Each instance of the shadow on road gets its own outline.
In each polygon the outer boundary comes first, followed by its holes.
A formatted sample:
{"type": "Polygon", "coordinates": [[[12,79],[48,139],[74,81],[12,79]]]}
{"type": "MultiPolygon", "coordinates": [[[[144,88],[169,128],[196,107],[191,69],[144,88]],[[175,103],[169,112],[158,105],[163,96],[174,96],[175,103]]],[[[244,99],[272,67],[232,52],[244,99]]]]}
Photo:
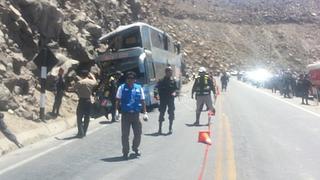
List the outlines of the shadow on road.
{"type": "Polygon", "coordinates": [[[124,159],[123,156],[110,157],[108,158],[101,159],[101,161],[108,162],[117,162],[126,161],[134,159],[135,159],[139,158],[133,153],[129,155],[128,159],[124,159]]]}
{"type": "Polygon", "coordinates": [[[147,133],[143,135],[147,136],[151,136],[156,137],[162,135],[157,132],[154,133],[147,133]]]}
{"type": "Polygon", "coordinates": [[[99,124],[112,124],[117,122],[105,121],[100,121],[99,124]]]}
{"type": "Polygon", "coordinates": [[[63,138],[55,137],[55,139],[60,140],[70,140],[74,139],[79,138],[77,135],[73,135],[75,136],[67,137],[63,138]]]}
{"type": "Polygon", "coordinates": [[[169,133],[160,133],[156,132],[154,133],[148,133],[143,135],[148,136],[156,137],[161,136],[168,136],[172,134],[172,133],[167,132],[169,133]]]}
{"type": "Polygon", "coordinates": [[[208,126],[208,124],[201,124],[197,125],[193,124],[184,124],[188,127],[199,127],[208,126]]]}

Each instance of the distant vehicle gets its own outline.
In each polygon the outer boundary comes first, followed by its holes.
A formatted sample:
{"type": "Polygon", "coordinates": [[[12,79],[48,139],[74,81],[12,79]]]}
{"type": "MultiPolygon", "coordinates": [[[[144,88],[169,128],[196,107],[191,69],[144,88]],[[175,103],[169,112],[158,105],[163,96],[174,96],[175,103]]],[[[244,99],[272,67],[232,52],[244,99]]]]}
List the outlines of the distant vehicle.
{"type": "Polygon", "coordinates": [[[238,71],[232,71],[230,72],[231,76],[237,76],[238,75],[238,71]]]}
{"type": "Polygon", "coordinates": [[[109,46],[105,53],[96,58],[96,63],[105,74],[113,73],[109,71],[114,71],[118,70],[124,73],[130,71],[134,71],[137,75],[137,80],[143,87],[146,97],[146,105],[149,106],[158,104],[158,102],[153,95],[153,90],[158,80],[165,76],[165,68],[170,65],[173,69],[173,75],[175,78],[180,89],[181,86],[181,60],[182,56],[180,52],[180,48],[179,44],[175,44],[172,38],[166,33],[158,29],[147,24],[138,22],[133,24],[119,27],[114,31],[100,38],[99,43],[109,46]]]}
{"type": "Polygon", "coordinates": [[[311,82],[313,86],[313,94],[317,96],[317,98],[319,98],[320,86],[320,62],[316,62],[318,63],[309,64],[307,67],[309,77],[311,82]]]}

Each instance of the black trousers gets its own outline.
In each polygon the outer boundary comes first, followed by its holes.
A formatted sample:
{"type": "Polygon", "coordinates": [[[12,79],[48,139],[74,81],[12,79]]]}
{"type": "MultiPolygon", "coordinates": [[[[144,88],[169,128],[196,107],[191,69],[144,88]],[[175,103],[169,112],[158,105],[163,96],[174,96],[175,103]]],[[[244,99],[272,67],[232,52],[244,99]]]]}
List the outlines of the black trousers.
{"type": "Polygon", "coordinates": [[[85,136],[89,125],[90,117],[91,104],[91,100],[86,98],[80,98],[78,104],[76,113],[77,117],[77,123],[78,131],[78,135],[83,136],[85,136]]]}
{"type": "Polygon", "coordinates": [[[132,145],[132,150],[134,151],[138,151],[140,146],[142,130],[142,124],[139,118],[139,112],[131,113],[127,112],[123,112],[121,117],[121,123],[122,143],[122,150],[123,154],[128,154],[129,152],[129,141],[130,129],[132,126],[133,133],[134,135],[132,145]]]}
{"type": "Polygon", "coordinates": [[[227,87],[227,83],[223,82],[221,86],[222,91],[225,90],[226,92],[227,87]]]}
{"type": "Polygon", "coordinates": [[[111,113],[112,117],[112,121],[113,121],[117,120],[115,119],[116,111],[116,99],[114,98],[115,99],[111,99],[110,101],[112,105],[110,109],[107,109],[107,113],[106,116],[108,119],[108,114],[111,113]]]}
{"type": "Polygon", "coordinates": [[[308,104],[308,99],[309,91],[302,91],[302,96],[301,94],[302,100],[303,105],[305,101],[306,104],[308,104]]]}
{"type": "Polygon", "coordinates": [[[55,97],[54,106],[53,104],[52,112],[53,114],[58,115],[59,113],[60,108],[62,101],[63,96],[63,92],[58,92],[55,97]]]}
{"type": "Polygon", "coordinates": [[[175,110],[174,99],[175,98],[163,98],[161,99],[160,97],[160,101],[159,112],[160,112],[159,117],[159,121],[162,122],[164,121],[164,118],[165,112],[168,106],[168,109],[169,121],[173,121],[175,117],[174,110],[175,110]]]}

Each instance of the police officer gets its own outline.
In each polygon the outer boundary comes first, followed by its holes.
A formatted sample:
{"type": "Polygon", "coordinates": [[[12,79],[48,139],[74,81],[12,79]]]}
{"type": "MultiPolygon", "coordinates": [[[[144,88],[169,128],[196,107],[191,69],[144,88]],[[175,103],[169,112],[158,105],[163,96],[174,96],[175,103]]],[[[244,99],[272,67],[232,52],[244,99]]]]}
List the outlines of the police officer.
{"type": "Polygon", "coordinates": [[[139,150],[139,146],[141,141],[142,124],[139,118],[139,114],[142,110],[144,114],[143,120],[147,121],[148,119],[145,103],[145,97],[144,92],[141,85],[135,83],[136,75],[134,72],[129,71],[126,75],[126,83],[121,85],[118,89],[116,97],[116,107],[121,106],[121,114],[122,112],[121,121],[122,145],[122,151],[124,160],[128,159],[129,147],[129,141],[130,127],[132,126],[134,136],[133,139],[132,149],[135,153],[136,156],[140,156],[141,154],[139,150]]]}
{"type": "Polygon", "coordinates": [[[201,112],[203,107],[203,104],[207,104],[206,105],[210,111],[215,112],[215,107],[214,109],[213,105],[210,93],[211,93],[211,90],[216,98],[216,92],[212,81],[210,77],[206,74],[206,70],[204,67],[200,67],[199,70],[199,75],[196,79],[193,85],[192,89],[192,93],[191,97],[193,98],[194,97],[194,93],[196,93],[196,102],[197,106],[196,113],[196,120],[194,124],[195,125],[199,125],[199,121],[201,112]]]}
{"type": "Polygon", "coordinates": [[[306,75],[308,74],[304,75],[304,77],[302,81],[302,104],[304,104],[309,105],[308,100],[309,94],[310,88],[311,90],[312,85],[311,81],[308,79],[308,75],[306,75]]]}
{"type": "Polygon", "coordinates": [[[222,90],[226,91],[229,80],[229,78],[226,72],[223,72],[223,74],[220,79],[221,83],[221,91],[224,91],[222,90]]]}
{"type": "Polygon", "coordinates": [[[107,111],[106,118],[108,118],[108,115],[111,111],[112,117],[111,123],[116,121],[116,95],[118,87],[120,86],[119,81],[119,80],[122,75],[123,74],[119,71],[117,71],[114,75],[110,75],[108,79],[107,77],[107,82],[105,83],[104,94],[105,98],[111,102],[111,107],[107,107],[107,111]],[[108,109],[109,108],[111,109],[108,109]]]}
{"type": "Polygon", "coordinates": [[[172,76],[172,69],[170,66],[165,69],[165,76],[161,79],[158,82],[155,89],[154,95],[156,99],[160,99],[160,103],[159,110],[160,114],[159,115],[159,128],[158,133],[162,135],[162,124],[164,120],[164,115],[167,107],[168,107],[169,123],[169,134],[172,134],[172,128],[174,117],[174,109],[175,111],[174,99],[177,93],[178,88],[176,82],[172,76]]]}
{"type": "Polygon", "coordinates": [[[58,74],[58,79],[56,80],[55,87],[55,99],[54,104],[52,109],[52,113],[54,116],[58,116],[59,114],[60,107],[62,102],[62,100],[66,87],[64,77],[63,79],[64,69],[62,68],[60,68],[58,74]]]}
{"type": "Polygon", "coordinates": [[[90,119],[91,101],[91,97],[93,90],[97,84],[96,78],[87,70],[82,70],[80,73],[80,78],[78,75],[77,77],[79,81],[75,84],[75,89],[78,95],[79,99],[77,108],[76,112],[77,118],[77,122],[78,132],[77,137],[81,138],[85,136],[88,128],[90,119]]]}

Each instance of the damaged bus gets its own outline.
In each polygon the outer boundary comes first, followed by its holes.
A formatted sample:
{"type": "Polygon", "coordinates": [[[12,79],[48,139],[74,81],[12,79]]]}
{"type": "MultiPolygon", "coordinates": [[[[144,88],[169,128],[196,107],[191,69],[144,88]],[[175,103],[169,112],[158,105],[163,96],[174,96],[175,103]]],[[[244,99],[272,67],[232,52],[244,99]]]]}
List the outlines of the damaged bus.
{"type": "Polygon", "coordinates": [[[96,63],[101,70],[102,74],[110,74],[115,73],[112,71],[120,71],[124,74],[129,71],[134,71],[137,75],[137,83],[142,84],[146,97],[146,105],[150,107],[159,103],[153,96],[153,91],[157,81],[165,75],[165,68],[170,65],[173,69],[173,75],[180,89],[181,86],[181,60],[180,45],[174,42],[171,36],[161,30],[158,29],[147,24],[138,22],[133,24],[119,27],[114,31],[100,38],[99,43],[106,46],[106,51],[96,58],[96,63]]]}

